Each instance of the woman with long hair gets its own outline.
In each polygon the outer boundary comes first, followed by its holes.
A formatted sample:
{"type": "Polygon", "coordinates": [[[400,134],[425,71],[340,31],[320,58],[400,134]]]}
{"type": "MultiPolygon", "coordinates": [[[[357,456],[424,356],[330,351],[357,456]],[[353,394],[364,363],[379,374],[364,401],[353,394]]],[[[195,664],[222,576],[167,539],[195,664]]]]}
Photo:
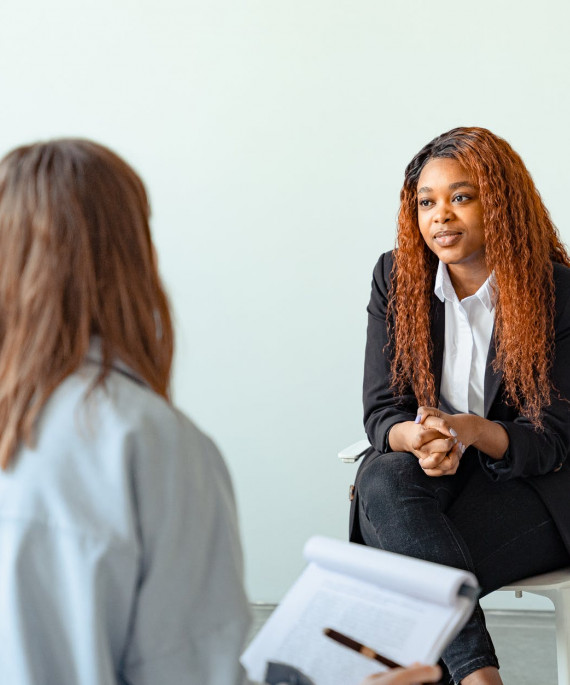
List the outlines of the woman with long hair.
{"type": "Polygon", "coordinates": [[[0,681],[21,685],[45,683],[95,685],[154,683],[190,683],[198,685],[236,685],[244,680],[237,660],[249,625],[248,610],[242,582],[242,561],[232,489],[227,471],[216,446],[168,401],[174,338],[169,307],[157,270],[149,226],[149,204],[143,184],[131,167],[107,148],[86,140],[58,140],[14,149],[0,163],[0,547],[0,681]]]}
{"type": "MultiPolygon", "coordinates": [[[[407,166],[401,196],[396,249],[381,256],[374,271],[370,303],[364,381],[364,422],[372,448],[359,468],[351,514],[351,540],[468,570],[477,575],[484,595],[515,580],[570,564],[570,466],[566,460],[570,437],[570,257],[521,158],[506,141],[485,129],[459,127],[437,137],[422,149],[407,166]]],[[[479,606],[468,623],[442,655],[453,682],[501,684],[497,659],[479,606]]]]}
{"type": "MultiPolygon", "coordinates": [[[[109,149],[87,140],[66,139],[22,147],[8,154],[0,164],[0,681],[13,685],[142,685],[164,683],[195,685],[245,685],[246,678],[238,660],[250,624],[242,576],[242,559],[231,481],[217,448],[168,401],[174,338],[169,305],[158,274],[149,225],[149,204],[143,183],[133,169],[109,149]]],[[[398,685],[438,680],[439,668],[414,666],[369,678],[365,684],[398,685]]]]}

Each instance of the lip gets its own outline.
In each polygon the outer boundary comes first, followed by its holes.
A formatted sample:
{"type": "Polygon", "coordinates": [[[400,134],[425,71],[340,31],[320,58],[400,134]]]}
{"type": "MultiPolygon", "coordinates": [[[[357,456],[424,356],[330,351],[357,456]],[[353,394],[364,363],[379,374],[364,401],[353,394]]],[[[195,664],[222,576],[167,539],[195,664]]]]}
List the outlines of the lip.
{"type": "Polygon", "coordinates": [[[437,233],[433,236],[433,240],[441,247],[450,247],[456,245],[462,237],[462,233],[458,231],[453,231],[450,230],[446,231],[441,231],[437,233]]]}

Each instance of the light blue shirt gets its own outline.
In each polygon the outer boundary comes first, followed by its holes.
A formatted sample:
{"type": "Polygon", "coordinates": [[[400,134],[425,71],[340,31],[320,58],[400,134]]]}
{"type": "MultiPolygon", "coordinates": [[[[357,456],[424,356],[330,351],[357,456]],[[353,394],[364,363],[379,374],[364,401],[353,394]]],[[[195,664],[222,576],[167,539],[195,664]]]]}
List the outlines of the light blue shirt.
{"type": "Polygon", "coordinates": [[[117,364],[104,385],[85,397],[100,367],[96,346],[83,366],[56,389],[41,413],[34,446],[20,448],[10,469],[0,473],[0,682],[10,685],[239,685],[245,681],[238,659],[249,625],[248,607],[242,584],[242,558],[232,488],[226,467],[215,445],[183,415],[117,364]]]}
{"type": "Polygon", "coordinates": [[[484,417],[484,382],[487,358],[494,324],[495,306],[494,275],[490,276],[474,295],[459,300],[450,279],[446,265],[440,261],[437,272],[434,291],[436,295],[445,305],[445,333],[444,352],[440,390],[440,406],[443,411],[450,413],[473,413],[484,417]]]}

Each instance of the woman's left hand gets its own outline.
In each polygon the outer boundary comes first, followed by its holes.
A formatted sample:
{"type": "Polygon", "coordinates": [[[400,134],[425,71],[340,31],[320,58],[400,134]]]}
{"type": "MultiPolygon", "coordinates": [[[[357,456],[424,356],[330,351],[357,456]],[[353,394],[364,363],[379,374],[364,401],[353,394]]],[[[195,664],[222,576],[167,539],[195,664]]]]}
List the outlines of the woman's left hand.
{"type": "Polygon", "coordinates": [[[432,477],[436,477],[455,474],[458,468],[464,449],[461,443],[457,442],[450,451],[445,454],[435,453],[418,460],[421,467],[425,474],[432,477]]]}
{"type": "Polygon", "coordinates": [[[467,428],[464,419],[470,415],[453,415],[447,414],[438,409],[431,407],[419,407],[418,412],[420,425],[437,430],[441,433],[457,439],[457,443],[445,456],[435,455],[420,460],[420,464],[426,475],[433,476],[451,475],[455,474],[462,456],[466,448],[470,443],[467,428]]]}
{"type": "Polygon", "coordinates": [[[435,408],[422,406],[418,410],[418,417],[415,422],[429,429],[434,429],[444,435],[456,438],[463,448],[462,454],[469,445],[474,447],[493,459],[498,460],[503,458],[509,446],[509,436],[506,429],[498,422],[489,420],[470,413],[447,414],[435,408]]]}
{"type": "Polygon", "coordinates": [[[472,415],[466,414],[448,414],[436,408],[423,406],[418,408],[416,421],[427,428],[434,428],[443,434],[457,439],[466,447],[471,444],[468,426],[468,422],[472,415]]]}

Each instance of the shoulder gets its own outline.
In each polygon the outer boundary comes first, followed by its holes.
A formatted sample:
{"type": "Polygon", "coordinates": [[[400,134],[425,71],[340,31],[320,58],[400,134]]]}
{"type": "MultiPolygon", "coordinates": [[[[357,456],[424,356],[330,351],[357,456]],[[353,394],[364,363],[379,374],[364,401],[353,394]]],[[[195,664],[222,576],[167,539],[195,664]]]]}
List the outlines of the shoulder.
{"type": "Polygon", "coordinates": [[[383,292],[387,293],[389,289],[393,270],[395,266],[395,251],[391,251],[381,254],[374,268],[373,275],[373,283],[383,292]]]}
{"type": "Polygon", "coordinates": [[[555,327],[559,324],[561,320],[565,321],[570,320],[570,268],[562,264],[553,263],[553,275],[555,291],[555,327]]]}
{"type": "MultiPolygon", "coordinates": [[[[202,459],[217,460],[219,452],[212,440],[183,412],[145,385],[118,371],[112,371],[102,387],[96,389],[95,403],[101,410],[100,420],[117,425],[119,433],[124,432],[136,446],[136,457],[161,461],[161,466],[166,466],[166,462],[181,459],[185,462],[191,461],[195,464],[202,459]]],[[[89,396],[85,404],[89,407],[89,396]]]]}
{"type": "Polygon", "coordinates": [[[224,461],[214,441],[207,435],[182,411],[142,383],[137,382],[127,375],[113,371],[100,391],[100,402],[106,409],[102,418],[111,424],[118,423],[132,446],[131,457],[136,461],[135,468],[153,473],[157,470],[170,471],[171,476],[177,474],[181,476],[200,479],[220,478],[225,482],[229,481],[224,461]]]}
{"type": "Polygon", "coordinates": [[[146,472],[156,479],[183,472],[188,476],[203,472],[205,467],[223,469],[219,452],[211,440],[184,414],[144,384],[117,370],[112,370],[103,383],[92,388],[100,368],[96,364],[86,363],[76,372],[64,380],[48,400],[38,423],[36,448],[31,450],[24,449],[21,456],[35,462],[42,461],[43,468],[55,471],[68,470],[77,474],[77,479],[100,478],[109,474],[111,486],[118,473],[146,472]]]}
{"type": "Polygon", "coordinates": [[[187,416],[144,385],[117,371],[112,371],[101,386],[91,389],[99,369],[95,364],[85,364],[57,387],[41,412],[33,445],[22,445],[15,457],[11,474],[0,474],[0,518],[8,512],[26,519],[48,518],[53,526],[97,538],[132,537],[131,515],[143,501],[158,509],[170,501],[173,492],[181,491],[182,500],[189,498],[198,503],[210,496],[219,503],[221,497],[231,505],[233,493],[227,469],[220,453],[213,442],[187,416]]]}
{"type": "Polygon", "coordinates": [[[41,416],[40,431],[49,428],[57,431],[62,423],[69,430],[74,429],[81,434],[83,428],[90,430],[97,435],[118,436],[136,429],[170,431],[177,424],[178,415],[175,409],[163,398],[158,395],[143,383],[136,380],[130,375],[114,368],[109,373],[101,384],[95,385],[100,369],[99,364],[87,361],[75,372],[66,378],[52,393],[41,416]]]}
{"type": "Polygon", "coordinates": [[[555,287],[557,292],[560,291],[566,292],[570,291],[570,268],[562,264],[558,263],[553,263],[553,275],[555,287]]]}

